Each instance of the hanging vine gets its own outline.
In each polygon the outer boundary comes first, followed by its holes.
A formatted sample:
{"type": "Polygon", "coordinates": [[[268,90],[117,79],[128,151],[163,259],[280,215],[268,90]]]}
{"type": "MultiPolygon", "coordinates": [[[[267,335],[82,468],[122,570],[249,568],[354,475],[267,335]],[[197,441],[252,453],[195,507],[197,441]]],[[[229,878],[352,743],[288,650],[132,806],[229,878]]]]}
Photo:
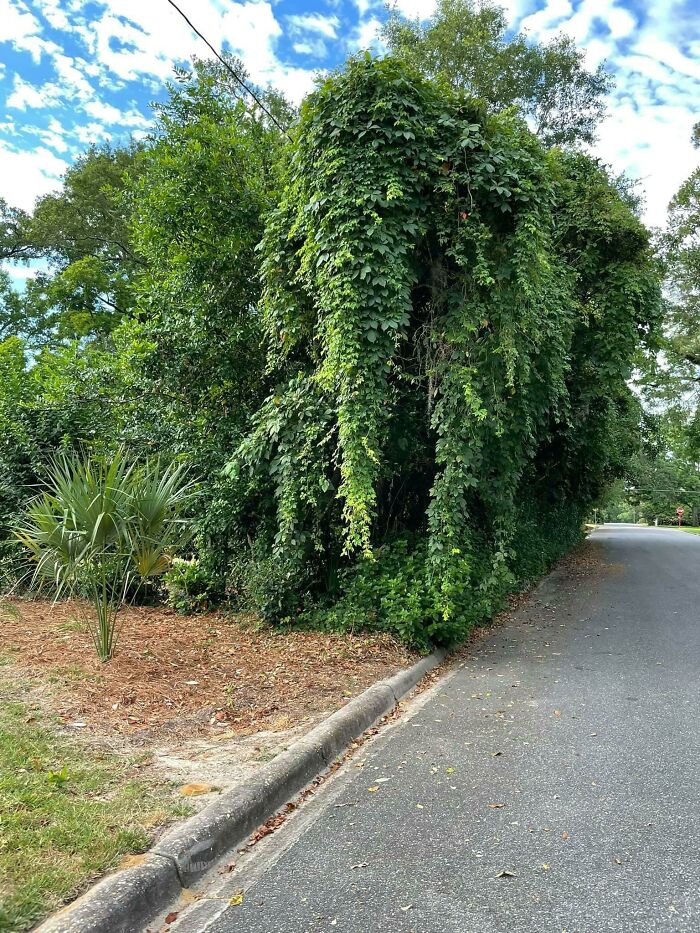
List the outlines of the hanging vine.
{"type": "Polygon", "coordinates": [[[318,567],[313,603],[326,600],[329,625],[358,619],[396,628],[415,644],[451,640],[492,609],[516,579],[539,564],[524,552],[541,546],[543,563],[576,538],[583,511],[609,471],[602,433],[621,398],[639,339],[652,330],[658,313],[658,284],[644,230],[599,167],[583,156],[546,150],[513,113],[487,117],[475,102],[414,74],[398,60],[363,57],[323,83],[305,104],[289,151],[283,198],[270,219],[261,248],[269,374],[276,383],[236,461],[254,469],[276,502],[274,558],[288,567],[318,567]],[[319,569],[340,567],[339,587],[319,569]]]}

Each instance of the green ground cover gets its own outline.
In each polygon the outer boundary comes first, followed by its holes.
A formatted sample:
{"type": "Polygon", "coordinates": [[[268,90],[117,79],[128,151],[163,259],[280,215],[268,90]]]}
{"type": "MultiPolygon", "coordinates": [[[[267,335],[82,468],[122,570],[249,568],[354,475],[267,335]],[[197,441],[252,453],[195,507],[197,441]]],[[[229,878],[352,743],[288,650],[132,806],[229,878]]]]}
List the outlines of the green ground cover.
{"type": "Polygon", "coordinates": [[[116,866],[125,855],[146,850],[155,830],[183,811],[166,786],[137,776],[134,760],[124,760],[110,753],[80,747],[77,742],[55,732],[47,715],[21,697],[0,670],[0,931],[23,931],[81,890],[100,874],[116,866]]]}

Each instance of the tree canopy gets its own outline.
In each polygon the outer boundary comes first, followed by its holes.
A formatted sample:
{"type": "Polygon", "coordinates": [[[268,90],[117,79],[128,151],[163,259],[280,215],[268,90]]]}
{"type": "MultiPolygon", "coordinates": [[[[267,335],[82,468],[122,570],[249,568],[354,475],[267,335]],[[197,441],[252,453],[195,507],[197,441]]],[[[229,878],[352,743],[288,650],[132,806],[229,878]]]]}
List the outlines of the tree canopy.
{"type": "Polygon", "coordinates": [[[431,77],[440,77],[453,87],[485,102],[491,112],[516,105],[546,145],[568,145],[594,142],[597,127],[606,112],[605,98],[612,81],[602,64],[593,72],[584,67],[584,54],[568,36],[561,35],[541,44],[524,33],[510,34],[504,10],[494,2],[478,3],[473,0],[438,0],[435,14],[426,21],[407,19],[394,9],[381,33],[391,52],[431,77]]]}

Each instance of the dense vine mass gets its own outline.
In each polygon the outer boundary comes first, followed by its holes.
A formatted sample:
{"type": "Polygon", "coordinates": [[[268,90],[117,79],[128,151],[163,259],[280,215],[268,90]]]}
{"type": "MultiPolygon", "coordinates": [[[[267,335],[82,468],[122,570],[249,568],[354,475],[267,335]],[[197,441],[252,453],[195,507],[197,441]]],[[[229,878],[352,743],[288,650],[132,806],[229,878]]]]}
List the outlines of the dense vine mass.
{"type": "Polygon", "coordinates": [[[306,605],[317,622],[354,625],[369,618],[419,644],[456,639],[475,620],[491,612],[516,581],[536,573],[577,538],[585,510],[623,465],[639,410],[626,384],[639,343],[653,332],[659,312],[658,279],[644,228],[599,165],[582,155],[546,149],[513,114],[488,115],[461,93],[421,77],[396,60],[364,57],[324,83],[306,102],[288,158],[281,202],[270,217],[263,241],[263,309],[273,387],[229,470],[252,469],[257,477],[253,495],[274,497],[277,518],[261,531],[278,567],[266,609],[281,617],[306,605]]]}

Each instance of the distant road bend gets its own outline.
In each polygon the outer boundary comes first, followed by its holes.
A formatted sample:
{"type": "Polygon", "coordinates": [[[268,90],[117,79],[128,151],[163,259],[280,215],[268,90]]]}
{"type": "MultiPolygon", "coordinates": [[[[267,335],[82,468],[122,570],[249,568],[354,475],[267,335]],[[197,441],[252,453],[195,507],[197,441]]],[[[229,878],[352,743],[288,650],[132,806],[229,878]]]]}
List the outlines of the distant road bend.
{"type": "Polygon", "coordinates": [[[206,898],[184,911],[171,929],[180,933],[593,933],[700,933],[700,538],[677,530],[606,524],[585,545],[583,571],[557,570],[511,619],[476,639],[457,670],[411,704],[409,712],[368,744],[276,833],[259,844],[229,877],[213,882],[206,898]],[[229,907],[228,898],[243,888],[243,904],[229,907]]]}

